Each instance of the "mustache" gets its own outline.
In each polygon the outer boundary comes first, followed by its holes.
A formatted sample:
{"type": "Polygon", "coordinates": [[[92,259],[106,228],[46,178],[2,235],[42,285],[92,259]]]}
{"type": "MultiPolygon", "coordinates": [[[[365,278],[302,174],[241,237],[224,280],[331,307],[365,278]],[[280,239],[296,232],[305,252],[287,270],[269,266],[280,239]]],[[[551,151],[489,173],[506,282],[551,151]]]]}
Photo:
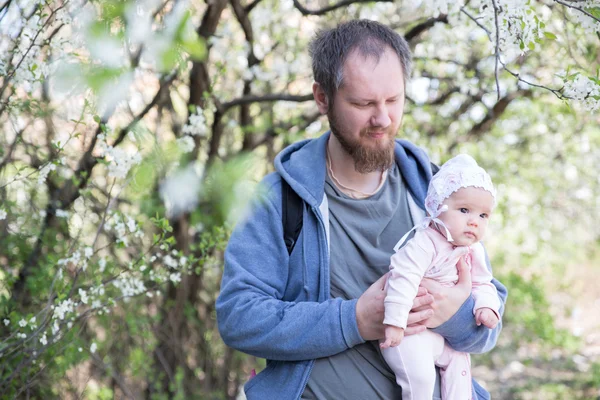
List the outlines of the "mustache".
{"type": "Polygon", "coordinates": [[[369,135],[373,133],[378,133],[383,132],[388,136],[395,136],[395,132],[394,132],[393,128],[390,127],[382,129],[380,127],[379,129],[373,128],[365,128],[360,131],[360,137],[369,135]]]}

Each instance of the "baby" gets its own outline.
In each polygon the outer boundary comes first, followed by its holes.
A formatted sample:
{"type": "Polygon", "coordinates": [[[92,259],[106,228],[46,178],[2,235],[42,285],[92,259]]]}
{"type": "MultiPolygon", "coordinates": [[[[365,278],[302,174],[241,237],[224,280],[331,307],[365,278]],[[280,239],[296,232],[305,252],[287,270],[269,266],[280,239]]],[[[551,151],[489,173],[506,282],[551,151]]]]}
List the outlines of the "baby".
{"type": "Polygon", "coordinates": [[[408,314],[422,278],[429,278],[449,286],[454,285],[458,279],[457,264],[461,257],[469,265],[473,283],[472,292],[475,301],[474,316],[476,323],[491,329],[498,325],[500,302],[495,286],[491,283],[492,276],[487,267],[485,252],[480,242],[486,231],[490,215],[495,206],[496,193],[489,175],[469,156],[464,154],[455,157],[444,164],[429,184],[425,205],[429,216],[414,228],[416,235],[401,248],[411,231],[407,233],[394,247],[395,253],[392,257],[385,301],[385,340],[380,342],[383,356],[395,374],[397,383],[402,387],[402,400],[432,399],[436,379],[435,365],[440,366],[442,400],[466,400],[472,398],[472,390],[469,355],[450,348],[441,336],[428,330],[418,334],[404,337],[408,314]]]}

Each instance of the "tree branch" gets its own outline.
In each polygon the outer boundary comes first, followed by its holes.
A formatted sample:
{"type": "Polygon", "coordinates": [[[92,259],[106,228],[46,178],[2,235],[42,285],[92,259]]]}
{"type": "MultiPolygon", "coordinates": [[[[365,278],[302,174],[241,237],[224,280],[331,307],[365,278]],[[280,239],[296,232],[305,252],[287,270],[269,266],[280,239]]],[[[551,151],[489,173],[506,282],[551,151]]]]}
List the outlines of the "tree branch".
{"type": "Polygon", "coordinates": [[[11,79],[14,75],[16,71],[21,65],[29,53],[36,43],[37,38],[41,34],[52,19],[55,13],[65,7],[65,3],[52,11],[44,23],[36,33],[32,39],[30,44],[15,67],[6,76],[4,80],[2,88],[0,88],[0,98],[1,98],[11,79]]]}
{"type": "Polygon", "coordinates": [[[268,94],[263,96],[259,96],[255,95],[245,96],[216,106],[224,112],[231,108],[239,105],[243,105],[247,104],[265,102],[285,101],[296,102],[303,102],[312,100],[314,98],[312,93],[310,94],[301,95],[279,94],[268,94]]]}
{"type": "Polygon", "coordinates": [[[317,10],[310,10],[305,7],[297,0],[293,0],[295,8],[299,10],[303,15],[323,15],[331,11],[347,6],[351,4],[360,3],[385,2],[393,2],[393,0],[343,0],[335,4],[328,6],[322,8],[317,10]]]}
{"type": "Polygon", "coordinates": [[[466,11],[465,7],[461,7],[461,12],[465,14],[469,18],[477,25],[483,30],[485,31],[490,41],[494,41],[493,40],[491,36],[491,32],[474,17],[466,11]]]}
{"type": "Polygon", "coordinates": [[[455,93],[456,93],[460,92],[460,88],[455,86],[456,87],[453,87],[449,90],[442,94],[437,98],[426,104],[435,106],[443,104],[455,93]]]}
{"type": "Polygon", "coordinates": [[[571,99],[571,97],[566,96],[562,94],[563,88],[557,89],[553,89],[546,86],[533,83],[521,78],[519,73],[516,73],[509,69],[504,62],[500,61],[505,71],[514,76],[519,81],[531,86],[541,88],[547,90],[551,92],[558,98],[562,100],[571,99]]]}
{"type": "Polygon", "coordinates": [[[588,12],[584,9],[580,7],[575,6],[564,2],[560,0],[554,0],[555,2],[567,7],[570,8],[577,10],[600,23],[600,19],[588,12]]]}
{"type": "Polygon", "coordinates": [[[244,11],[245,9],[246,14],[248,14],[263,0],[254,0],[254,1],[245,6],[244,11]]]}
{"type": "Polygon", "coordinates": [[[498,7],[496,3],[496,0],[492,0],[494,11],[494,17],[496,30],[496,34],[495,41],[496,39],[495,48],[495,80],[496,84],[497,96],[498,100],[500,100],[501,93],[500,92],[499,79],[499,75],[498,70],[500,59],[500,34],[498,16],[498,11],[499,13],[498,7]]]}
{"type": "Polygon", "coordinates": [[[473,126],[472,128],[466,136],[468,138],[481,136],[482,133],[489,131],[492,126],[500,117],[505,111],[510,103],[517,98],[522,97],[531,97],[532,95],[531,91],[521,89],[508,94],[498,100],[494,106],[490,109],[482,121],[473,126]]]}
{"type": "Polygon", "coordinates": [[[435,18],[431,18],[415,26],[408,31],[404,36],[406,40],[410,42],[422,33],[427,30],[433,27],[438,22],[448,23],[447,15],[442,14],[435,18]]]}

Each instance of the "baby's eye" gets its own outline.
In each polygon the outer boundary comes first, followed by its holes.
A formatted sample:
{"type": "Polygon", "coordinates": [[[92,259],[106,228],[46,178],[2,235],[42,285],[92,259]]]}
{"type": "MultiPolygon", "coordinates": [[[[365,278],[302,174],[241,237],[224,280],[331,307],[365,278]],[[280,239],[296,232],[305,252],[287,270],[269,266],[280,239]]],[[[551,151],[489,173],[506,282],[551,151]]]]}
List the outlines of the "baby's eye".
{"type": "Polygon", "coordinates": [[[470,211],[466,208],[461,208],[459,209],[461,213],[467,213],[470,211]]]}
{"type": "Polygon", "coordinates": [[[480,213],[480,217],[484,219],[486,219],[490,216],[486,213],[482,213],[481,215],[480,213]]]}

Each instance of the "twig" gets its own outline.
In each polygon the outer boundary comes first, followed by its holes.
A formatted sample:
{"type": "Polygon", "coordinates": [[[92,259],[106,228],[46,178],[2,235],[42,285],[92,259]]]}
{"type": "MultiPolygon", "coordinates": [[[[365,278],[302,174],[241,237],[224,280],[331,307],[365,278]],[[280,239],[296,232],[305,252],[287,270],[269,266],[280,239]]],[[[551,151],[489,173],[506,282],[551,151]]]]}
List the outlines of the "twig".
{"type": "Polygon", "coordinates": [[[558,98],[562,100],[567,99],[571,99],[571,97],[566,96],[562,94],[563,88],[557,89],[553,89],[546,86],[533,83],[521,78],[519,74],[514,72],[507,67],[506,64],[501,61],[500,62],[502,65],[504,70],[515,77],[519,81],[531,86],[541,88],[549,91],[553,93],[558,98]]]}
{"type": "Polygon", "coordinates": [[[491,36],[491,32],[482,24],[474,17],[466,11],[465,7],[461,7],[461,12],[465,14],[469,18],[477,25],[483,30],[485,31],[490,41],[494,41],[493,40],[491,36]]]}
{"type": "Polygon", "coordinates": [[[447,15],[442,14],[437,17],[428,19],[423,22],[418,24],[410,29],[404,36],[407,41],[411,41],[423,32],[432,27],[439,22],[448,23],[447,15]]]}
{"type": "Polygon", "coordinates": [[[600,19],[588,12],[584,9],[580,7],[575,6],[564,2],[560,0],[553,0],[556,2],[569,8],[571,8],[577,10],[600,23],[600,19]]]}
{"type": "Polygon", "coordinates": [[[494,17],[496,30],[495,59],[495,78],[498,100],[500,100],[501,96],[499,82],[499,77],[498,68],[500,60],[499,44],[500,40],[500,34],[498,16],[498,7],[496,3],[496,0],[492,0],[494,11],[494,17]]]}
{"type": "Polygon", "coordinates": [[[310,10],[305,7],[297,0],[293,0],[295,8],[299,10],[303,15],[322,15],[328,12],[347,6],[351,4],[360,3],[383,2],[393,2],[393,0],[378,0],[380,1],[372,0],[343,0],[335,4],[328,6],[322,8],[317,10],[310,10]]]}

